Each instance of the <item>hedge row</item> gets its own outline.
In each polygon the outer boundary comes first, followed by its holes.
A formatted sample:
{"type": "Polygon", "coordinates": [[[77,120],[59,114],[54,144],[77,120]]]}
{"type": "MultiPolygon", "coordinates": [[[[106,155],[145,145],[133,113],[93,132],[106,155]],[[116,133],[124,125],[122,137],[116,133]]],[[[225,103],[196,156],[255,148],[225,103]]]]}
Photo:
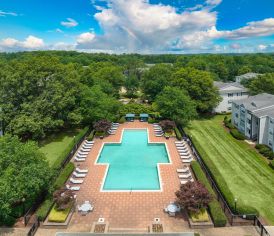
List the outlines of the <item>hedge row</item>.
{"type": "Polygon", "coordinates": [[[79,142],[81,138],[85,135],[88,130],[88,127],[86,127],[80,131],[75,137],[68,145],[65,150],[61,153],[54,163],[53,165],[54,169],[58,169],[62,166],[61,165],[65,159],[69,154],[73,148],[75,144],[79,142]]]}
{"type": "Polygon", "coordinates": [[[210,202],[209,207],[209,211],[215,227],[223,227],[226,225],[227,221],[225,214],[224,214],[222,209],[216,198],[216,195],[209,182],[207,179],[207,178],[203,171],[198,162],[194,161],[190,163],[192,164],[191,165],[192,169],[195,174],[196,178],[202,183],[203,183],[208,190],[212,195],[214,198],[212,202],[210,202]]]}
{"type": "Polygon", "coordinates": [[[266,157],[270,160],[273,160],[274,156],[274,154],[271,148],[266,145],[262,144],[258,144],[254,147],[259,151],[259,153],[266,157]]]}
{"type": "Polygon", "coordinates": [[[178,140],[182,140],[182,135],[178,128],[176,126],[174,129],[176,136],[178,140]]]}
{"type": "Polygon", "coordinates": [[[245,140],[245,136],[236,129],[234,128],[235,129],[230,129],[230,133],[235,139],[240,140],[245,140]]]}
{"type": "MultiPolygon", "coordinates": [[[[235,197],[234,196],[227,185],[225,180],[207,154],[199,143],[195,138],[196,137],[192,137],[192,140],[199,153],[203,159],[203,160],[206,165],[219,189],[222,193],[222,194],[229,206],[232,211],[234,210],[234,201],[235,197]]],[[[258,217],[259,213],[254,207],[245,205],[241,202],[240,201],[237,205],[237,212],[233,212],[239,214],[256,214],[258,217]]]]}
{"type": "MultiPolygon", "coordinates": [[[[74,170],[75,167],[73,163],[69,162],[61,172],[57,179],[55,181],[53,185],[53,191],[59,189],[64,186],[65,183],[71,174],[74,170]]],[[[39,220],[44,221],[46,217],[54,202],[53,201],[51,194],[52,191],[51,190],[47,198],[41,205],[37,211],[36,214],[38,216],[39,220]]]]}

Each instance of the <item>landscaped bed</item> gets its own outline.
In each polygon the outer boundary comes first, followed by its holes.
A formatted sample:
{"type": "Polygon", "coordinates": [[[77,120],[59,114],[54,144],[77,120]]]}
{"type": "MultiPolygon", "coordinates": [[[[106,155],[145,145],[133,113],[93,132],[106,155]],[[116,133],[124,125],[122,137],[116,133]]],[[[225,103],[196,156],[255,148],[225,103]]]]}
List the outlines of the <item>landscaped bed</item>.
{"type": "Polygon", "coordinates": [[[70,212],[72,207],[70,207],[64,210],[57,210],[55,205],[54,205],[49,214],[48,219],[49,222],[62,223],[64,223],[66,220],[70,212]]]}
{"type": "Polygon", "coordinates": [[[196,212],[189,212],[189,216],[190,218],[194,223],[199,222],[207,222],[209,221],[209,217],[206,210],[204,209],[200,210],[202,211],[196,212]]]}
{"type": "Polygon", "coordinates": [[[249,146],[246,142],[237,140],[234,138],[224,129],[222,124],[224,117],[220,115],[213,118],[193,121],[187,131],[207,166],[210,170],[224,196],[233,210],[238,213],[250,213],[254,212],[254,207],[265,218],[271,223],[274,223],[274,206],[273,202],[274,194],[274,173],[267,163],[256,151],[253,147],[249,146]],[[234,209],[235,205],[234,199],[237,198],[237,210],[234,209]]]}

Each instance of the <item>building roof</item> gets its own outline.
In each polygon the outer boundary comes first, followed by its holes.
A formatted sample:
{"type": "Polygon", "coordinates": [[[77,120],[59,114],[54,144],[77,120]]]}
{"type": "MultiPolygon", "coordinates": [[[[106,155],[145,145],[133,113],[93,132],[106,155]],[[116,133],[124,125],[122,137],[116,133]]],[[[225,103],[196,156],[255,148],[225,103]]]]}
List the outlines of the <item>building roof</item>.
{"type": "Polygon", "coordinates": [[[273,111],[274,113],[274,95],[264,93],[253,96],[251,96],[245,99],[241,99],[233,101],[234,103],[238,105],[242,105],[248,110],[252,112],[259,117],[267,115],[271,115],[272,116],[273,111]]]}
{"type": "Polygon", "coordinates": [[[229,93],[229,91],[233,91],[238,90],[236,91],[242,90],[244,92],[248,91],[247,90],[244,86],[239,83],[235,82],[227,82],[227,83],[219,81],[214,81],[214,86],[218,88],[221,91],[227,90],[229,93]]]}
{"type": "Polygon", "coordinates": [[[237,78],[240,79],[249,79],[257,77],[259,74],[260,76],[260,74],[252,72],[248,72],[250,73],[241,74],[243,75],[236,76],[236,80],[237,78]]]}

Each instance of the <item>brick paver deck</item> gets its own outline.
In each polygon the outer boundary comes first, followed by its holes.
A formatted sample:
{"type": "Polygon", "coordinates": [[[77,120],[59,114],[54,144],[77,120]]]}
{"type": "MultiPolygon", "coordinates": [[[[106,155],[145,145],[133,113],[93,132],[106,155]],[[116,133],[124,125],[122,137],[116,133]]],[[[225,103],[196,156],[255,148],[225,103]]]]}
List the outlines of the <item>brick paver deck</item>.
{"type": "Polygon", "coordinates": [[[183,215],[176,217],[170,217],[162,210],[169,203],[175,200],[175,192],[179,187],[179,181],[176,169],[182,167],[182,163],[176,149],[174,137],[167,140],[163,137],[155,137],[153,130],[153,126],[147,123],[136,121],[120,125],[115,135],[110,135],[102,140],[96,139],[93,147],[88,156],[86,161],[77,166],[81,168],[86,168],[90,170],[85,178],[80,190],[77,193],[77,201],[80,205],[84,200],[90,200],[94,205],[94,211],[85,216],[80,215],[77,211],[72,217],[69,228],[76,231],[81,228],[84,231],[90,231],[93,222],[98,221],[99,217],[103,217],[109,224],[109,228],[131,228],[138,229],[147,228],[154,218],[160,218],[166,227],[166,231],[180,231],[188,229],[188,223],[183,215]],[[121,138],[122,128],[149,128],[149,140],[152,142],[166,142],[172,163],[171,165],[160,165],[160,173],[162,180],[163,192],[100,192],[101,187],[106,169],[106,165],[95,165],[96,159],[104,142],[119,142],[121,138]]]}

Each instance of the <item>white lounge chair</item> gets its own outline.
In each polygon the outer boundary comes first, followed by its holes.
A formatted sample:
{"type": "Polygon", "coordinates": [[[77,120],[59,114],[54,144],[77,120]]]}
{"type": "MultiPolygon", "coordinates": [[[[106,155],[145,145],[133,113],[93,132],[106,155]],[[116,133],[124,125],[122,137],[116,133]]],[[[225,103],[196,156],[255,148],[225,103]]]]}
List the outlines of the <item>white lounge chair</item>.
{"type": "Polygon", "coordinates": [[[190,171],[191,170],[187,167],[188,168],[178,169],[177,168],[177,173],[189,173],[190,171]]]}
{"type": "Polygon", "coordinates": [[[88,173],[88,169],[81,169],[77,167],[75,170],[76,171],[79,173],[88,173]]]}
{"type": "Polygon", "coordinates": [[[91,147],[95,144],[93,143],[86,143],[84,144],[83,145],[83,146],[87,147],[91,147]]]}
{"type": "Polygon", "coordinates": [[[194,179],[190,179],[188,180],[181,180],[180,183],[182,184],[186,184],[188,181],[193,182],[194,182],[194,179]]]}
{"type": "Polygon", "coordinates": [[[182,163],[191,163],[192,159],[182,159],[182,163]]]}
{"type": "Polygon", "coordinates": [[[114,123],[116,122],[112,122],[112,125],[118,125],[119,127],[120,123],[116,123],[118,122],[114,123]]]}
{"type": "Polygon", "coordinates": [[[181,159],[188,160],[186,159],[191,159],[192,158],[189,154],[189,156],[181,156],[180,155],[181,159]]]}
{"type": "Polygon", "coordinates": [[[180,156],[189,156],[191,154],[188,152],[179,152],[180,156]]]}
{"type": "Polygon", "coordinates": [[[71,186],[67,184],[66,187],[68,189],[74,191],[79,191],[80,190],[80,186],[71,186]]]}
{"type": "Polygon", "coordinates": [[[89,153],[89,151],[78,151],[77,154],[84,155],[88,155],[89,153]]]}
{"type": "Polygon", "coordinates": [[[78,154],[77,152],[76,157],[81,158],[86,158],[87,156],[87,154],[78,154]]]}
{"type": "Polygon", "coordinates": [[[188,148],[184,146],[182,147],[176,147],[178,151],[179,150],[188,150],[188,148]]]}
{"type": "Polygon", "coordinates": [[[186,174],[180,174],[177,176],[181,179],[188,179],[193,176],[191,174],[190,172],[186,174]]]}
{"type": "Polygon", "coordinates": [[[83,158],[75,157],[74,160],[77,162],[83,162],[87,159],[83,158]]]}
{"type": "Polygon", "coordinates": [[[93,144],[95,142],[93,141],[89,141],[85,140],[85,143],[88,144],[93,144]]]}
{"type": "Polygon", "coordinates": [[[82,178],[81,180],[75,179],[71,177],[70,180],[71,183],[75,184],[79,184],[83,183],[83,182],[82,178]]]}
{"type": "Polygon", "coordinates": [[[74,177],[78,178],[82,178],[86,177],[87,174],[85,173],[78,173],[75,171],[74,170],[73,175],[74,177]]]}
{"type": "Polygon", "coordinates": [[[115,132],[107,131],[108,134],[113,135],[115,134],[115,132]]]}
{"type": "Polygon", "coordinates": [[[175,144],[182,144],[184,142],[182,141],[175,141],[175,144]]]}

